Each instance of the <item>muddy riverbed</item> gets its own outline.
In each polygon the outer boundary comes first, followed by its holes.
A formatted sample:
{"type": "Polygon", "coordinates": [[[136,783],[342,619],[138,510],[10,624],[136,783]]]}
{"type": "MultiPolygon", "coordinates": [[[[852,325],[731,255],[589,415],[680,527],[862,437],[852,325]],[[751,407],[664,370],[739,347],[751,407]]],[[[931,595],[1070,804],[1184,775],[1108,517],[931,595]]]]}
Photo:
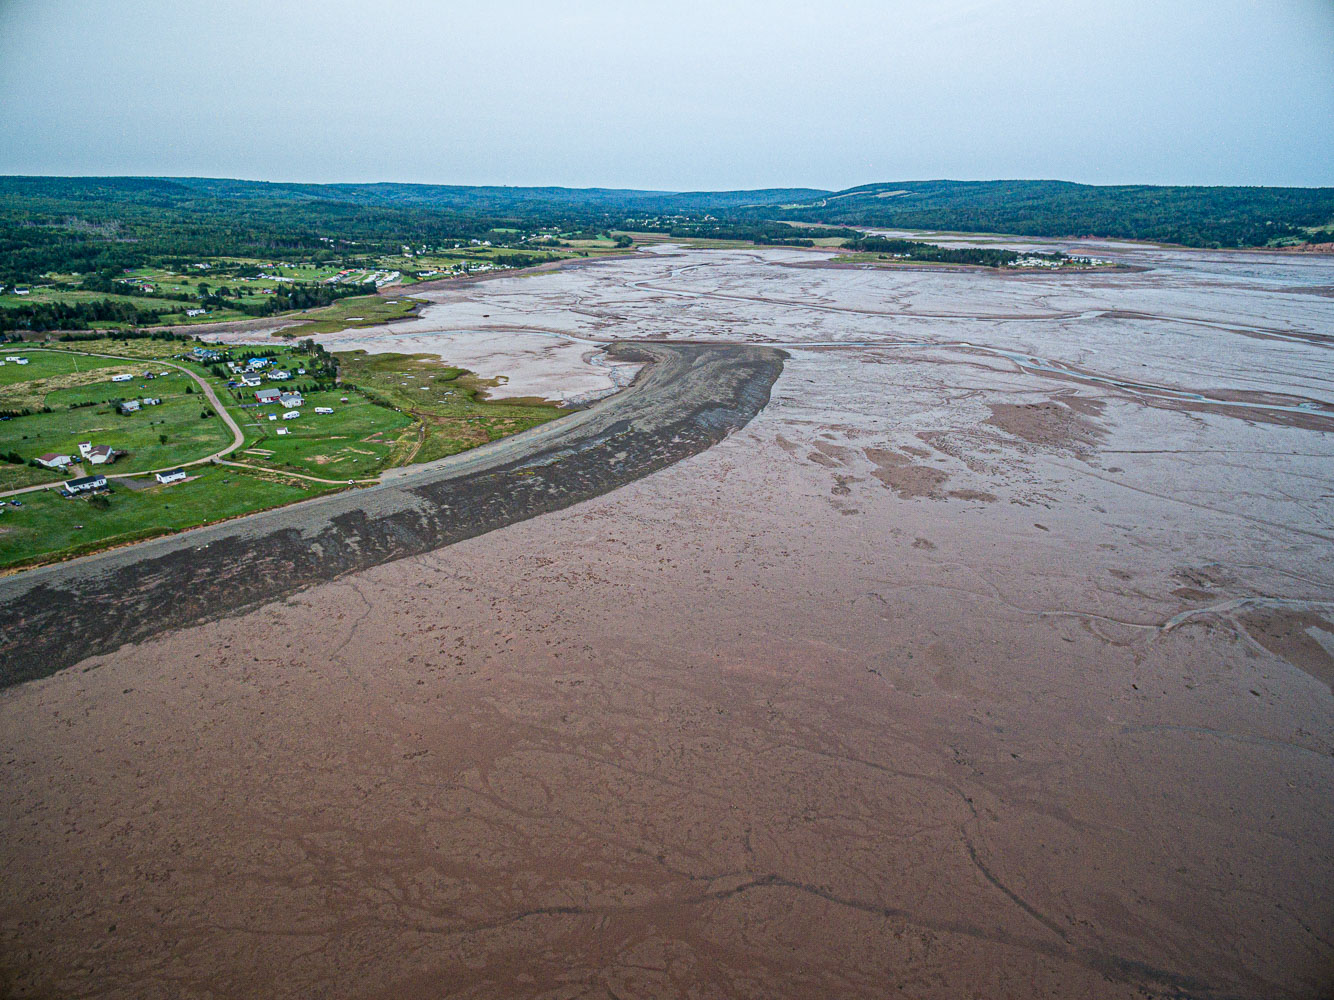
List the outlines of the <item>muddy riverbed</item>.
{"type": "Polygon", "coordinates": [[[1107,246],[1097,252],[1144,271],[1025,276],[795,267],[819,256],[789,250],[655,252],[578,269],[436,292],[427,316],[443,332],[526,329],[596,340],[654,338],[781,345],[789,356],[760,414],[709,448],[588,501],[112,651],[0,694],[0,982],[13,996],[174,997],[1324,997],[1334,982],[1334,428],[1324,413],[1334,399],[1334,261],[1107,246]]]}

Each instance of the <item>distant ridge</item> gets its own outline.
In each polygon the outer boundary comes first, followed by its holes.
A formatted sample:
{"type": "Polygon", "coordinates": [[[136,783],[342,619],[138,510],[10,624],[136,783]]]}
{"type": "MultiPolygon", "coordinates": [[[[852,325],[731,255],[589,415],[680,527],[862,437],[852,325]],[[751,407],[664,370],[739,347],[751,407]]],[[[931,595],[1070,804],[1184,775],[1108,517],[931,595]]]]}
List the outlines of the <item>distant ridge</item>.
{"type": "Polygon", "coordinates": [[[1124,185],[1105,186],[1046,180],[972,181],[937,180],[890,182],[863,185],[770,210],[772,218],[846,225],[1059,237],[1099,236],[1158,241],[1205,247],[1262,246],[1283,240],[1304,241],[1323,238],[1309,231],[1334,224],[1334,188],[1230,187],[1124,185]]]}
{"type": "Polygon", "coordinates": [[[0,176],[0,213],[12,223],[28,216],[52,219],[63,214],[148,225],[156,218],[193,218],[222,232],[264,218],[321,230],[345,226],[374,230],[426,231],[447,219],[566,223],[605,227],[631,226],[647,217],[708,215],[737,221],[782,220],[853,226],[997,233],[1046,237],[1108,237],[1157,241],[1204,247],[1267,246],[1334,241],[1334,188],[1090,185],[1048,180],[955,181],[951,180],[880,182],[836,191],[802,188],[680,192],[603,188],[479,186],[384,183],[314,184],[205,178],[0,176]]]}

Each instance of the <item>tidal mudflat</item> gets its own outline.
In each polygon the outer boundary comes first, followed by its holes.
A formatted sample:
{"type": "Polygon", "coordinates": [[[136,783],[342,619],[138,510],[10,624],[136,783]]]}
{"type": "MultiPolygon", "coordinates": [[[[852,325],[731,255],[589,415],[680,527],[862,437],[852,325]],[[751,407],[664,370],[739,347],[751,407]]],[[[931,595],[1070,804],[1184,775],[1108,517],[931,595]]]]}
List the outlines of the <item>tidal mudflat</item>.
{"type": "Polygon", "coordinates": [[[790,355],[763,411],[720,443],[603,496],[420,555],[348,574],[248,612],[142,641],[0,694],[1,982],[14,996],[753,997],[1322,997],[1334,981],[1334,371],[1334,260],[1103,245],[1096,252],[1144,270],[1054,275],[830,269],[811,251],[659,251],[536,277],[495,280],[435,293],[422,318],[443,333],[525,330],[596,340],[655,338],[778,345],[790,355]]]}

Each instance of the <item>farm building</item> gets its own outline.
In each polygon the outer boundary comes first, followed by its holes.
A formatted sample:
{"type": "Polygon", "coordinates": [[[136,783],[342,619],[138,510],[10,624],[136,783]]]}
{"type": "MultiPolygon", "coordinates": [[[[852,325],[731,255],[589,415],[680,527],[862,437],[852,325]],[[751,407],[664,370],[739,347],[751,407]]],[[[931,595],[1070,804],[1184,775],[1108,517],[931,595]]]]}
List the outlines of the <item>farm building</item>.
{"type": "Polygon", "coordinates": [[[67,455],[52,453],[46,453],[34,459],[38,464],[48,468],[63,468],[71,463],[72,459],[71,456],[67,455]]]}

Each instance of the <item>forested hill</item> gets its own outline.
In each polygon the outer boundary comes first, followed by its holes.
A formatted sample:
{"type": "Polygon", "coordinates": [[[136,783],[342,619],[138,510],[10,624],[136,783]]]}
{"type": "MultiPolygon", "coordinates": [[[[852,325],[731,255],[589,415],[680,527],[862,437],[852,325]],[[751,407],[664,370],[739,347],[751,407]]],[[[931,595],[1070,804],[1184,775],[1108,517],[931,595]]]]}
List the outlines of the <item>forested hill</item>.
{"type": "Polygon", "coordinates": [[[269,207],[301,205],[344,211],[352,209],[412,208],[473,217],[529,219],[536,215],[581,216],[589,214],[662,214],[714,212],[811,200],[830,195],[831,191],[809,188],[785,188],[736,191],[684,192],[597,188],[432,185],[399,183],[314,184],[197,178],[0,176],[0,203],[27,200],[39,205],[67,202],[95,205],[101,203],[215,210],[233,209],[263,203],[269,207]]]}
{"type": "Polygon", "coordinates": [[[1147,186],[1095,186],[1056,181],[916,181],[865,185],[780,208],[758,210],[773,218],[847,225],[1061,237],[1098,236],[1158,241],[1205,247],[1261,246],[1299,242],[1334,241],[1334,188],[1147,186]]]}
{"type": "Polygon", "coordinates": [[[0,177],[0,277],[16,278],[62,265],[80,270],[129,265],[152,254],[236,255],[303,251],[334,239],[392,246],[401,242],[495,237],[508,228],[554,227],[564,231],[652,230],[724,238],[779,240],[806,234],[788,232],[772,220],[1055,237],[1102,236],[1160,241],[1207,247],[1266,246],[1334,240],[1334,188],[1092,186],[1053,181],[933,181],[872,184],[837,192],[805,188],[715,192],[674,192],[596,188],[451,186],[386,183],[321,185],[190,178],[118,178],[0,177]]]}

